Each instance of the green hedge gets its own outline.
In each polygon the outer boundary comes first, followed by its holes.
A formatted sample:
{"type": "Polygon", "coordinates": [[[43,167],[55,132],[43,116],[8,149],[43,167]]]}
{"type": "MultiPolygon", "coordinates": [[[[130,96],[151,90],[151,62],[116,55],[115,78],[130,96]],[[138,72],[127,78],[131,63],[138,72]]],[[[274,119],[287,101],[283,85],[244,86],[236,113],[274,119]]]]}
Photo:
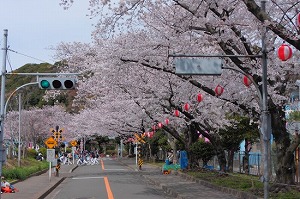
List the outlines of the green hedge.
{"type": "Polygon", "coordinates": [[[9,168],[3,168],[2,174],[6,179],[13,180],[23,180],[30,176],[31,175],[40,171],[47,169],[49,165],[49,163],[45,161],[40,161],[32,160],[32,165],[19,167],[9,168]]]}
{"type": "Polygon", "coordinates": [[[27,152],[28,158],[34,158],[35,159],[38,153],[35,149],[28,149],[27,152]]]}

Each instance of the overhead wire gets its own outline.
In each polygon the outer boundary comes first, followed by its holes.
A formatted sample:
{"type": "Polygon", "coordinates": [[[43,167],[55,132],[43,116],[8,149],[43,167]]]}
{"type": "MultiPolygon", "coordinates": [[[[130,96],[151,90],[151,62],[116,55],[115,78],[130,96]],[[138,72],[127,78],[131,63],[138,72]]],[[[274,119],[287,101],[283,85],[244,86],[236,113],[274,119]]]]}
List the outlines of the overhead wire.
{"type": "Polygon", "coordinates": [[[23,56],[37,60],[45,63],[49,63],[47,61],[43,60],[42,60],[38,58],[32,57],[34,56],[27,55],[23,53],[18,52],[14,50],[8,48],[7,50],[13,52],[17,54],[23,55],[23,56]]]}
{"type": "Polygon", "coordinates": [[[8,52],[6,56],[9,66],[10,66],[10,70],[13,71],[11,64],[10,57],[9,58],[9,54],[8,52]]]}

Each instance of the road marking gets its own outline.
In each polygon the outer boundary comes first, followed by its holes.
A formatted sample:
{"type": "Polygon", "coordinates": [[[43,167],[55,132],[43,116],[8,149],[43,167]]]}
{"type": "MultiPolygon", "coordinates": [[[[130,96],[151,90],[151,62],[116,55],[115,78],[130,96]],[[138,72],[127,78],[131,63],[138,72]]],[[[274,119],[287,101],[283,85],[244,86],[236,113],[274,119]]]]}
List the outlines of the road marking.
{"type": "Polygon", "coordinates": [[[101,160],[100,159],[101,163],[102,170],[105,170],[104,163],[102,159],[101,160]]]}
{"type": "Polygon", "coordinates": [[[114,197],[109,183],[108,178],[109,177],[104,176],[106,177],[74,177],[71,179],[81,179],[79,180],[84,179],[104,179],[104,181],[107,193],[108,199],[114,199],[114,197]]]}
{"type": "Polygon", "coordinates": [[[74,177],[71,179],[100,179],[101,178],[101,179],[105,177],[101,177],[102,176],[98,177],[74,177]]]}
{"type": "Polygon", "coordinates": [[[107,193],[108,197],[108,199],[114,199],[114,197],[109,184],[108,179],[107,177],[104,177],[104,180],[107,193]]]}
{"type": "Polygon", "coordinates": [[[108,170],[117,171],[122,171],[126,170],[127,171],[129,169],[104,169],[106,170],[110,171],[108,170]]]}

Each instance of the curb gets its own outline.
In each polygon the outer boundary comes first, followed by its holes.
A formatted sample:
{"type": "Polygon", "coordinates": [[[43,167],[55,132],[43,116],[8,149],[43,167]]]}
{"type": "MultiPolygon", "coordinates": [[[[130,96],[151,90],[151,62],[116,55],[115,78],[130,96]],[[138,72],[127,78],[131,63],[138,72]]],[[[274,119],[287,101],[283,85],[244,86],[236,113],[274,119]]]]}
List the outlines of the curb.
{"type": "Polygon", "coordinates": [[[36,199],[43,199],[50,193],[61,183],[67,178],[65,177],[63,177],[63,178],[59,180],[56,184],[51,187],[43,194],[39,197],[36,199]]]}
{"type": "MultiPolygon", "coordinates": [[[[169,175],[178,175],[182,178],[192,181],[207,187],[212,188],[221,192],[230,194],[241,199],[258,199],[260,198],[249,193],[233,189],[225,187],[218,186],[203,180],[197,179],[192,176],[191,176],[180,171],[174,171],[169,175]]],[[[181,194],[172,189],[167,187],[167,185],[154,180],[149,177],[144,175],[141,172],[141,176],[148,180],[155,185],[160,188],[167,194],[177,199],[188,199],[179,195],[181,194]]],[[[131,168],[133,168],[123,162],[119,158],[119,162],[120,162],[124,165],[126,165],[131,168]]],[[[151,165],[158,168],[162,168],[161,167],[153,165],[151,165]]]]}
{"type": "MultiPolygon", "coordinates": [[[[43,199],[48,195],[60,184],[67,178],[65,177],[63,177],[51,187],[44,193],[39,197],[36,199],[43,199]]],[[[69,173],[71,173],[76,169],[78,168],[78,165],[75,166],[75,167],[69,170],[69,173]]]]}
{"type": "Polygon", "coordinates": [[[148,177],[149,176],[142,175],[142,177],[143,177],[149,181],[156,186],[163,190],[165,194],[166,193],[168,196],[172,196],[173,198],[180,199],[186,199],[184,198],[177,193],[178,192],[173,191],[173,189],[168,188],[167,185],[164,184],[156,181],[148,177]]]}
{"type": "Polygon", "coordinates": [[[77,165],[68,172],[71,173],[76,169],[78,168],[78,165],[77,165]]]}

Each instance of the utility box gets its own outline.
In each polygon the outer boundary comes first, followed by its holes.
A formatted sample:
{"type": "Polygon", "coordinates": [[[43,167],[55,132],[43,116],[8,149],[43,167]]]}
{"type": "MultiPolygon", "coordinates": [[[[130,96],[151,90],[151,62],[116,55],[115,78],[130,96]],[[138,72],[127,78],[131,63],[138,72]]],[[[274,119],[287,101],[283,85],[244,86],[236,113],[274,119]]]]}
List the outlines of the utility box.
{"type": "Polygon", "coordinates": [[[188,165],[188,161],[187,152],[185,151],[180,151],[180,156],[179,161],[181,169],[187,169],[188,165]]]}

